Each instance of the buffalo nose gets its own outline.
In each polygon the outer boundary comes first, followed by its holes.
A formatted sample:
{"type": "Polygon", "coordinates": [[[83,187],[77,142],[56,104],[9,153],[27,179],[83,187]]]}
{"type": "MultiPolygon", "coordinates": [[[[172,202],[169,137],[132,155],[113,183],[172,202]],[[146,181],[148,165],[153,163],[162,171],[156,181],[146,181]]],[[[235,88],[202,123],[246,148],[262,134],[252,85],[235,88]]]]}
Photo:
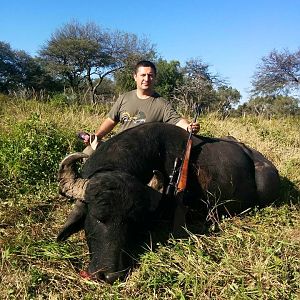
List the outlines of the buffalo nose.
{"type": "Polygon", "coordinates": [[[106,274],[105,277],[105,281],[108,283],[113,284],[118,278],[119,280],[119,278],[118,274],[114,273],[109,273],[111,274],[106,274]]]}
{"type": "Polygon", "coordinates": [[[124,279],[127,273],[127,271],[126,270],[122,271],[109,273],[106,273],[104,277],[105,277],[105,281],[108,283],[112,284],[117,280],[119,279],[122,280],[124,279]]]}

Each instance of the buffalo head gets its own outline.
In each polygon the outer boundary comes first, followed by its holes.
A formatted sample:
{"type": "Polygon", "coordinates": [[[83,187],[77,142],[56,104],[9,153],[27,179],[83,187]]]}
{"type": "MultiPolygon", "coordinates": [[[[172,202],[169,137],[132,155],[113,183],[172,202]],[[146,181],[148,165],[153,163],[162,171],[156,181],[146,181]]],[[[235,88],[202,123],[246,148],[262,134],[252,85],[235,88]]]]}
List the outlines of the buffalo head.
{"type": "Polygon", "coordinates": [[[145,223],[145,219],[155,210],[161,197],[160,193],[141,183],[134,177],[121,171],[106,171],[98,172],[88,179],[82,179],[75,170],[74,163],[85,156],[81,153],[76,153],[69,156],[61,163],[59,172],[60,192],[67,197],[76,199],[75,206],[58,236],[59,241],[65,240],[72,234],[84,228],[91,258],[88,270],[89,276],[94,279],[103,279],[111,283],[117,279],[125,276],[132,263],[129,255],[132,241],[136,238],[134,229],[139,228],[139,224],[145,223]]]}

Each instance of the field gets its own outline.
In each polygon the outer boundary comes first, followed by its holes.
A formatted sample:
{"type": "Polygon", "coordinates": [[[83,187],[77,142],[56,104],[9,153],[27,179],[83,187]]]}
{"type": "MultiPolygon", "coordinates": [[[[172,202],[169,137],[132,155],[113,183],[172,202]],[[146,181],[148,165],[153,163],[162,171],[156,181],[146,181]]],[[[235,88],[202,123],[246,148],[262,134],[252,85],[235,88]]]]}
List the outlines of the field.
{"type": "Polygon", "coordinates": [[[300,299],[300,214],[299,210],[300,196],[300,119],[291,117],[268,119],[250,116],[222,120],[217,115],[211,114],[200,117],[201,135],[218,136],[231,135],[261,152],[275,164],[281,175],[281,200],[264,209],[254,209],[240,216],[222,220],[210,228],[209,233],[204,235],[190,234],[188,239],[176,240],[170,237],[165,244],[153,244],[150,233],[142,255],[136,258],[138,264],[124,282],[117,282],[113,285],[85,280],[78,275],[79,270],[86,268],[89,258],[83,231],[73,236],[66,243],[56,243],[56,236],[72,205],[69,201],[58,195],[55,178],[59,162],[68,153],[81,150],[84,146],[75,138],[78,130],[94,130],[104,117],[109,106],[81,106],[58,102],[41,103],[34,101],[13,100],[0,96],[1,109],[0,118],[0,238],[1,259],[0,266],[0,299],[300,299]]]}

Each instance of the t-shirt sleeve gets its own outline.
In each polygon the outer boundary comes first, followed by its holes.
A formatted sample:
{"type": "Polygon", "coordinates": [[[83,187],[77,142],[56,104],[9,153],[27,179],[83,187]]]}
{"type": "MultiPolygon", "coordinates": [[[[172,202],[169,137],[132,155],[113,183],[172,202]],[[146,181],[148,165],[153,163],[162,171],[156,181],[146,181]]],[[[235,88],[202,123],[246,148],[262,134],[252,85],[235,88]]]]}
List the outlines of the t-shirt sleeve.
{"type": "Polygon", "coordinates": [[[114,121],[117,122],[121,121],[120,120],[120,108],[123,98],[124,97],[120,96],[113,105],[109,112],[108,111],[107,117],[108,117],[114,121]]]}
{"type": "Polygon", "coordinates": [[[178,123],[181,119],[181,117],[176,111],[170,103],[166,101],[165,110],[164,108],[163,122],[172,124],[174,125],[178,123]]]}

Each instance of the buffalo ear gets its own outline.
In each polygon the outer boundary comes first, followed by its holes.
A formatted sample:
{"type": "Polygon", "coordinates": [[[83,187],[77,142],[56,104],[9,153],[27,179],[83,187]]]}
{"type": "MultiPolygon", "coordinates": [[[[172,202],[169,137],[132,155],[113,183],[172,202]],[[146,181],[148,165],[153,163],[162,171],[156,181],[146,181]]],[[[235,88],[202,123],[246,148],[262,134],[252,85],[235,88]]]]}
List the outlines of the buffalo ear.
{"type": "Polygon", "coordinates": [[[152,178],[146,187],[146,192],[150,199],[149,208],[150,211],[155,211],[158,206],[162,198],[162,196],[164,188],[164,178],[163,174],[159,171],[154,169],[153,173],[153,177],[152,178]]]}
{"type": "Polygon", "coordinates": [[[148,186],[146,186],[145,189],[146,193],[150,200],[149,202],[149,206],[148,208],[150,212],[151,212],[155,211],[158,207],[162,198],[162,194],[161,192],[154,189],[148,186]]]}
{"type": "Polygon", "coordinates": [[[85,203],[81,201],[77,200],[75,204],[75,206],[68,217],[66,222],[63,226],[57,237],[57,241],[64,241],[73,234],[76,233],[84,228],[84,223],[87,212],[87,208],[86,203],[85,203]]]}

